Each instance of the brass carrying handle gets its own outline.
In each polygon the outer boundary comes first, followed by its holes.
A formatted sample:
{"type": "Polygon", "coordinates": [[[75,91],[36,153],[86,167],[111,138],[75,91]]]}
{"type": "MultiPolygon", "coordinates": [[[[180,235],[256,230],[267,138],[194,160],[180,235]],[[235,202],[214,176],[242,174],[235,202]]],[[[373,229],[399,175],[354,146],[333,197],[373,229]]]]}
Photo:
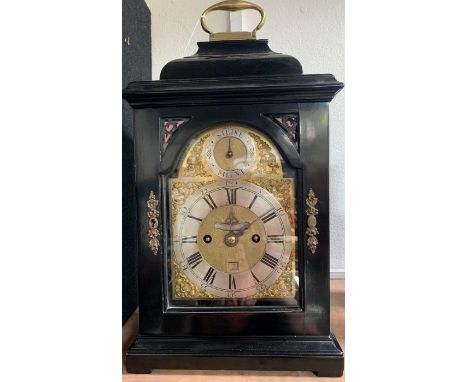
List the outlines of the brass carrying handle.
{"type": "Polygon", "coordinates": [[[213,5],[206,9],[203,13],[201,17],[201,25],[204,31],[210,34],[210,40],[218,40],[222,37],[229,39],[232,39],[227,35],[231,34],[235,36],[243,36],[246,38],[255,39],[257,31],[262,28],[265,22],[265,14],[263,9],[258,5],[248,1],[240,0],[226,0],[213,5]],[[232,12],[243,10],[247,10],[248,9],[255,10],[259,12],[261,16],[260,22],[252,32],[234,32],[218,33],[214,33],[207,27],[206,22],[206,16],[211,12],[221,10],[232,12]],[[250,37],[246,37],[247,34],[250,37]],[[217,38],[217,34],[219,37],[217,38]]]}

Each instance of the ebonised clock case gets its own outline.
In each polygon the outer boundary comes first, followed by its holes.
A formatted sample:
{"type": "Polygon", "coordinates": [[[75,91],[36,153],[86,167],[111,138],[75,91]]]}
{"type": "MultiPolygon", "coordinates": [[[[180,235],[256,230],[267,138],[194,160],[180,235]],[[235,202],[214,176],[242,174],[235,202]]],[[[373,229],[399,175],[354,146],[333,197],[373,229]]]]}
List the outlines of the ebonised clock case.
{"type": "Polygon", "coordinates": [[[128,372],[143,373],[159,368],[201,369],[310,370],[321,376],[340,376],[343,371],[343,352],[330,330],[329,224],[329,103],[343,86],[331,75],[303,75],[297,61],[289,56],[274,54],[268,65],[267,40],[200,43],[200,57],[170,65],[163,72],[163,80],[130,83],[124,91],[124,96],[134,111],[137,211],[138,215],[138,263],[140,324],[138,337],[125,356],[128,372]],[[167,177],[173,171],[191,139],[217,123],[235,121],[255,128],[273,141],[287,163],[297,173],[297,193],[298,253],[300,277],[299,307],[270,306],[234,307],[176,307],[168,305],[168,238],[167,177]],[[320,233],[317,251],[313,255],[305,245],[306,213],[305,198],[310,187],[314,190],[318,203],[317,227],[320,233]],[[159,201],[161,244],[158,254],[154,255],[148,245],[147,199],[152,190],[159,201]],[[296,148],[283,129],[268,116],[273,114],[298,114],[298,139],[296,148]],[[161,149],[161,120],[184,117],[188,121],[175,131],[163,153],[161,149]],[[204,70],[209,56],[216,56],[215,71],[204,70]],[[249,61],[239,74],[239,62],[246,62],[244,55],[248,55],[249,61]],[[256,58],[261,59],[262,75],[258,73],[256,58]],[[217,77],[207,77],[210,72],[217,77]]]}

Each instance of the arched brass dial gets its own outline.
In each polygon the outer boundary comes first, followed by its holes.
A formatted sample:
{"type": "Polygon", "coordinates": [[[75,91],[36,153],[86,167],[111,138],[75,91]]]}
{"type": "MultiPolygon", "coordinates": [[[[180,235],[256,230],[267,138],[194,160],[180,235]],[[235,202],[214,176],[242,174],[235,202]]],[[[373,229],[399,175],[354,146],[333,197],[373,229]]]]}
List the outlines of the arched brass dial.
{"type": "Polygon", "coordinates": [[[237,121],[215,123],[189,142],[178,171],[169,180],[170,232],[172,296],[176,299],[257,298],[294,298],[297,289],[295,251],[295,180],[285,176],[280,154],[271,140],[256,128],[237,121]]]}

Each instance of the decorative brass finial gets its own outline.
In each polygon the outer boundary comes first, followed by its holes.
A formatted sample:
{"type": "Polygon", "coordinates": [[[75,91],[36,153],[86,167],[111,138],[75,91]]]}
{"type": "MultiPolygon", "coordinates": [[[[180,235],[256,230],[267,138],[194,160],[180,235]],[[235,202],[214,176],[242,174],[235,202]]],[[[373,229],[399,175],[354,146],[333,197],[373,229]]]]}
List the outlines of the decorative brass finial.
{"type": "Polygon", "coordinates": [[[204,11],[201,17],[201,25],[204,31],[210,35],[210,41],[231,40],[243,40],[256,39],[256,32],[263,27],[265,20],[265,14],[263,9],[258,5],[248,1],[240,0],[226,0],[213,5],[204,11]],[[258,11],[261,16],[260,22],[254,30],[250,32],[243,31],[241,32],[228,32],[214,33],[206,26],[206,18],[207,14],[213,11],[223,10],[225,11],[234,12],[247,9],[252,9],[258,11]]]}

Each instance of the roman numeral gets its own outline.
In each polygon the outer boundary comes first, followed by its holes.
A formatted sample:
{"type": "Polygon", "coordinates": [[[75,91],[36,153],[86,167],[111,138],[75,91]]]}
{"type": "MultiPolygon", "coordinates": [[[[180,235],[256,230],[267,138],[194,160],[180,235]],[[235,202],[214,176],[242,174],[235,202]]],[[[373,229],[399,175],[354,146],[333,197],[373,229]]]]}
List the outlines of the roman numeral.
{"type": "Polygon", "coordinates": [[[208,271],[207,272],[204,277],[204,281],[209,282],[211,284],[213,284],[216,274],[216,271],[215,273],[214,268],[210,267],[208,271]]]}
{"type": "Polygon", "coordinates": [[[267,238],[267,242],[272,243],[283,243],[284,241],[284,236],[282,235],[268,235],[267,238]]]}
{"type": "Polygon", "coordinates": [[[257,200],[258,196],[259,195],[255,195],[248,208],[251,209],[256,200],[257,200]]]}
{"type": "Polygon", "coordinates": [[[202,255],[199,253],[201,252],[197,252],[191,255],[187,258],[187,262],[191,267],[193,269],[197,266],[202,262],[202,255]]]}
{"type": "Polygon", "coordinates": [[[271,268],[275,268],[278,262],[278,259],[272,256],[267,253],[265,253],[260,261],[271,268]]]}
{"type": "Polygon", "coordinates": [[[257,283],[260,283],[260,281],[252,271],[251,270],[251,274],[253,278],[254,278],[257,283]]]}
{"type": "Polygon", "coordinates": [[[190,236],[186,237],[183,237],[182,239],[182,243],[197,243],[197,236],[190,236]]]}
{"type": "Polygon", "coordinates": [[[263,222],[265,224],[269,221],[276,217],[277,217],[276,212],[277,211],[271,210],[270,210],[260,217],[260,218],[263,222]]]}
{"type": "Polygon", "coordinates": [[[227,194],[228,204],[237,204],[237,189],[231,189],[225,188],[227,194]]]}
{"type": "Polygon", "coordinates": [[[208,195],[202,199],[209,205],[209,206],[212,210],[216,208],[217,208],[217,206],[213,199],[211,195],[208,195]]]}
{"type": "Polygon", "coordinates": [[[229,289],[236,289],[236,284],[234,276],[231,274],[229,274],[229,289]]]}
{"type": "Polygon", "coordinates": [[[189,218],[202,222],[202,219],[199,218],[191,215],[188,215],[188,219],[189,218]]]}

